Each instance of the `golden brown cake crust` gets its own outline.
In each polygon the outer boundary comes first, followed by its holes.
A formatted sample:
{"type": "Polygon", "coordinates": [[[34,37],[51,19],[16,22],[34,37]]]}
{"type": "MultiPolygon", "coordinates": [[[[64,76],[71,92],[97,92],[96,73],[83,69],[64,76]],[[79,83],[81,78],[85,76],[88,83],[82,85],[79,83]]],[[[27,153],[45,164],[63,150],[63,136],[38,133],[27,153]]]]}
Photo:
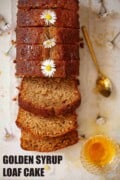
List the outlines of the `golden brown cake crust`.
{"type": "MultiPolygon", "coordinates": [[[[21,89],[18,100],[19,102],[19,106],[25,110],[30,112],[36,115],[41,115],[45,117],[54,116],[54,115],[58,116],[59,115],[63,115],[67,113],[71,113],[75,111],[78,106],[79,108],[79,106],[81,102],[81,98],[80,93],[77,86],[77,80],[68,80],[69,81],[69,85],[73,88],[71,90],[72,92],[71,97],[70,97],[66,94],[64,94],[64,100],[62,100],[62,97],[56,102],[56,100],[54,96],[56,95],[57,91],[50,89],[50,91],[53,91],[51,96],[51,93],[50,95],[50,99],[54,98],[53,100],[49,100],[49,103],[50,101],[51,105],[43,105],[43,101],[39,101],[39,105],[34,102],[32,102],[33,98],[31,97],[35,96],[35,91],[33,95],[33,90],[31,89],[31,83],[34,81],[39,82],[42,86],[42,82],[48,89],[48,86],[49,82],[52,86],[55,84],[54,90],[56,87],[56,82],[54,84],[54,81],[57,81],[59,80],[54,78],[55,79],[42,78],[38,80],[38,78],[23,78],[22,84],[21,85],[21,89]],[[29,90],[31,95],[30,94],[29,100],[26,96],[26,92],[28,95],[28,90],[29,90]],[[70,101],[69,98],[73,98],[70,101]],[[66,101],[65,103],[61,101],[66,101]],[[55,104],[55,103],[59,103],[57,104],[59,105],[55,104]],[[46,85],[45,83],[46,81],[46,85]]],[[[58,93],[62,95],[61,93],[62,84],[66,87],[67,80],[66,79],[60,79],[60,82],[62,83],[58,83],[58,93]]],[[[36,95],[36,98],[37,100],[43,98],[45,101],[46,104],[48,102],[46,94],[43,94],[39,93],[38,95],[39,89],[41,87],[38,87],[38,91],[36,95]]],[[[40,86],[38,84],[37,82],[37,86],[40,86]]],[[[33,89],[34,87],[34,86],[32,87],[33,89]]],[[[36,82],[35,85],[36,87],[36,82]]],[[[49,97],[49,94],[48,95],[49,97]]]]}
{"type": "Polygon", "coordinates": [[[77,117],[75,113],[71,114],[67,114],[66,116],[54,116],[46,118],[42,116],[36,116],[33,114],[26,111],[21,108],[19,110],[18,116],[16,122],[17,126],[26,131],[29,133],[31,133],[33,136],[42,138],[45,137],[56,137],[61,136],[71,131],[76,129],[78,127],[77,122],[77,117]]]}
{"type": "Polygon", "coordinates": [[[32,8],[44,8],[42,9],[47,8],[47,9],[50,8],[63,8],[73,10],[71,9],[76,10],[78,9],[78,0],[19,0],[18,3],[18,8],[22,8],[24,9],[29,8],[27,9],[32,8]]]}
{"type": "Polygon", "coordinates": [[[77,143],[79,140],[77,131],[72,131],[62,136],[58,137],[49,138],[41,139],[39,138],[37,139],[33,136],[27,132],[23,131],[22,130],[21,141],[21,147],[25,150],[32,151],[47,152],[56,151],[56,150],[64,148],[72,145],[77,143]]]}
{"type": "Polygon", "coordinates": [[[64,44],[57,45],[51,48],[51,49],[46,48],[45,49],[43,45],[33,45],[19,44],[21,45],[17,45],[17,51],[16,60],[21,60],[42,61],[50,58],[51,59],[55,60],[53,61],[58,61],[62,60],[67,61],[79,60],[79,46],[77,45],[62,45],[64,44]]]}
{"type": "Polygon", "coordinates": [[[58,9],[51,10],[52,12],[53,10],[55,14],[56,12],[56,16],[57,18],[55,23],[53,26],[52,24],[48,25],[45,23],[44,19],[41,19],[41,16],[44,10],[37,9],[23,10],[22,9],[18,10],[17,19],[17,26],[22,27],[27,27],[25,26],[30,27],[34,26],[45,27],[50,26],[61,27],[65,27],[78,28],[79,30],[79,26],[78,15],[76,11],[71,11],[63,9],[58,8],[58,9]]]}
{"type": "MultiPolygon", "coordinates": [[[[22,76],[33,77],[45,77],[44,73],[43,75],[41,69],[41,67],[40,69],[42,62],[40,61],[29,61],[23,60],[25,61],[18,60],[16,64],[16,75],[19,76],[24,77],[22,76]]],[[[56,67],[56,71],[53,76],[54,77],[59,77],[63,78],[68,77],[75,77],[79,75],[79,61],[74,60],[74,61],[67,62],[63,61],[56,61],[55,63],[56,67]]]]}
{"type": "Polygon", "coordinates": [[[79,44],[80,41],[79,36],[79,29],[64,28],[58,27],[60,28],[52,27],[40,27],[42,28],[36,27],[23,27],[25,28],[20,27],[22,28],[17,28],[16,31],[17,40],[17,44],[43,44],[43,42],[47,40],[48,37],[50,39],[55,38],[57,45],[58,43],[63,44],[79,44]]]}

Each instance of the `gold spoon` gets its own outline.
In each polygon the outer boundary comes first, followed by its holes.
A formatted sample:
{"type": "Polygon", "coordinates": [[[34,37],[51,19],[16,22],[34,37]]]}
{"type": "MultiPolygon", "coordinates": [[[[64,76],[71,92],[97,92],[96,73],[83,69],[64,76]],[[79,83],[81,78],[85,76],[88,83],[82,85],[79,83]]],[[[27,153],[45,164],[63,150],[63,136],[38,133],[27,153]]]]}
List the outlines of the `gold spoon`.
{"type": "Polygon", "coordinates": [[[106,77],[101,71],[99,65],[98,65],[96,56],[94,51],[93,48],[91,41],[88,34],[87,30],[85,26],[82,26],[82,31],[84,36],[90,52],[92,59],[95,65],[98,72],[98,79],[96,81],[96,85],[97,91],[103,95],[105,97],[109,97],[111,95],[112,91],[112,84],[109,78],[106,77]]]}

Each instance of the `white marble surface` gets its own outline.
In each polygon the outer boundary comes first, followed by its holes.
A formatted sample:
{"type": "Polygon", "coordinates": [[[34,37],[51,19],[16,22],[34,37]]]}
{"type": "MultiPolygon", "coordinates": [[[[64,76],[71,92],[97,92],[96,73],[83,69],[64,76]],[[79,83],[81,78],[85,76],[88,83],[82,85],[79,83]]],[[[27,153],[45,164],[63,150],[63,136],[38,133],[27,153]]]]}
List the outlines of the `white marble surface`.
{"type": "MultiPolygon", "coordinates": [[[[96,54],[97,55],[99,64],[104,73],[109,76],[113,83],[113,92],[110,98],[105,98],[100,95],[95,93],[95,83],[97,76],[96,70],[90,56],[88,49],[85,44],[85,48],[80,51],[81,60],[80,71],[80,87],[82,98],[82,102],[81,106],[78,111],[79,117],[78,116],[79,128],[79,134],[85,134],[87,138],[92,135],[99,134],[104,134],[113,138],[120,143],[120,98],[120,57],[120,37],[117,38],[115,42],[113,48],[110,43],[116,35],[120,30],[120,10],[120,0],[106,0],[105,4],[108,14],[108,16],[98,17],[99,10],[101,5],[99,0],[80,0],[81,6],[80,15],[80,19],[81,25],[86,25],[89,31],[96,54]],[[105,124],[100,125],[96,123],[96,118],[98,114],[104,117],[106,121],[105,124]]],[[[14,39],[12,34],[0,37],[0,101],[0,118],[1,122],[0,127],[0,158],[1,162],[2,162],[2,155],[7,154],[19,155],[22,154],[34,155],[38,154],[43,156],[45,153],[28,152],[24,151],[20,148],[20,143],[19,139],[20,135],[20,131],[18,129],[15,124],[16,115],[17,111],[17,102],[11,100],[17,95],[16,85],[17,87],[18,81],[14,75],[13,57],[7,57],[3,54],[9,49],[11,42],[11,38],[14,39]],[[12,131],[15,136],[14,140],[8,141],[4,141],[3,134],[4,136],[4,128],[7,127],[12,131]]],[[[83,141],[80,141],[79,143],[73,146],[50,154],[61,154],[64,156],[64,160],[62,166],[52,166],[50,172],[47,173],[45,180],[90,180],[101,180],[106,178],[89,174],[82,166],[80,162],[80,148],[83,141]]],[[[10,24],[14,27],[15,21],[14,23],[15,18],[16,0],[0,0],[0,14],[4,15],[7,19],[10,24]]],[[[2,175],[2,171],[3,165],[0,163],[0,180],[5,180],[3,179],[13,180],[18,178],[4,178],[2,175]]],[[[20,180],[24,180],[25,178],[21,176],[20,180]]],[[[41,178],[33,178],[32,176],[32,180],[41,178]]],[[[116,177],[116,180],[120,179],[120,177],[116,177]]]]}

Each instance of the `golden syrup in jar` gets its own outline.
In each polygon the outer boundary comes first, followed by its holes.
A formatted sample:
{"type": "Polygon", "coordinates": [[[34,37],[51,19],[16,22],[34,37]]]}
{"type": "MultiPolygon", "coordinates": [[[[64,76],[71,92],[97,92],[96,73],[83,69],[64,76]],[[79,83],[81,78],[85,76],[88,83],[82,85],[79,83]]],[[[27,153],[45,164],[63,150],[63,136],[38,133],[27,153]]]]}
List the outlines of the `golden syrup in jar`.
{"type": "Polygon", "coordinates": [[[84,146],[83,151],[85,158],[86,159],[88,163],[95,165],[99,167],[103,167],[111,162],[114,158],[116,154],[116,148],[114,143],[109,139],[101,135],[97,135],[99,136],[96,136],[92,138],[91,138],[86,142],[84,146]]]}

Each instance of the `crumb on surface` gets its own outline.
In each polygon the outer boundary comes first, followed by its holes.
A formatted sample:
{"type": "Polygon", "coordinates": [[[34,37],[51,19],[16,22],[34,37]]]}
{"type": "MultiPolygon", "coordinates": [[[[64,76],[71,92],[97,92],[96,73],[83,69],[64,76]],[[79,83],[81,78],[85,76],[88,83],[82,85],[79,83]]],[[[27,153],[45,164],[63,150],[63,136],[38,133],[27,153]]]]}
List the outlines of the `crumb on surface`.
{"type": "Polygon", "coordinates": [[[86,138],[85,134],[81,134],[80,137],[81,138],[85,139],[86,138]]]}
{"type": "Polygon", "coordinates": [[[20,90],[20,87],[18,86],[17,85],[16,89],[20,90]]]}
{"type": "Polygon", "coordinates": [[[105,118],[99,115],[98,115],[96,119],[96,123],[99,125],[101,125],[105,124],[105,120],[106,122],[105,118]]]}
{"type": "Polygon", "coordinates": [[[15,40],[11,40],[11,44],[14,45],[16,45],[16,41],[15,40]]]}
{"type": "Polygon", "coordinates": [[[16,101],[17,101],[17,97],[15,97],[11,100],[16,101]]]}

